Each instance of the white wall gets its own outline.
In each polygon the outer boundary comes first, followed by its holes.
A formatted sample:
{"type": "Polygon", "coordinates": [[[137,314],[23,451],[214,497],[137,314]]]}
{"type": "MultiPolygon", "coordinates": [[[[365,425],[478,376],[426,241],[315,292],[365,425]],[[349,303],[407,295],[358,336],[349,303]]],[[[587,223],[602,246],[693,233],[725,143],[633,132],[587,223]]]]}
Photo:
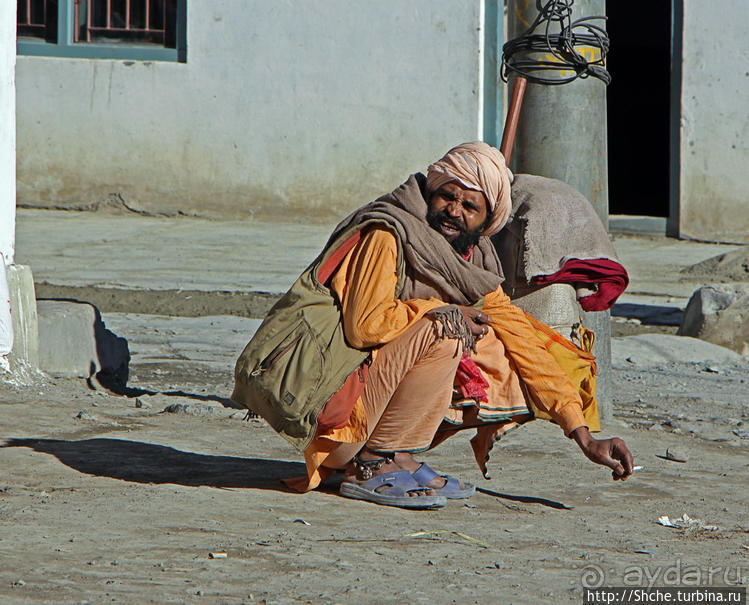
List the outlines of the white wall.
{"type": "Polygon", "coordinates": [[[458,2],[451,0],[294,0],[213,0],[188,3],[187,64],[19,57],[17,69],[18,129],[18,199],[25,205],[83,206],[117,193],[133,208],[156,212],[330,220],[400,183],[410,172],[423,169],[454,144],[479,137],[479,64],[481,0],[458,2]]]}
{"type": "Polygon", "coordinates": [[[15,212],[16,191],[15,182],[15,63],[16,25],[16,2],[0,2],[0,250],[7,264],[13,263],[14,254],[15,212]]]}
{"type": "Polygon", "coordinates": [[[749,47],[746,30],[749,19],[749,4],[744,0],[721,0],[717,3],[700,0],[684,0],[683,50],[680,135],[680,195],[679,234],[684,237],[712,240],[749,242],[749,47]]]}

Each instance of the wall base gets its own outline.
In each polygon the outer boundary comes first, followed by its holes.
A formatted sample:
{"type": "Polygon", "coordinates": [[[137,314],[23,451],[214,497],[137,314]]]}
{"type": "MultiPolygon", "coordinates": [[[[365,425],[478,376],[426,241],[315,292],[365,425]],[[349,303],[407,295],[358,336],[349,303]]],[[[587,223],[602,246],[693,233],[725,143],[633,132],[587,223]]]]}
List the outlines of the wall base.
{"type": "Polygon", "coordinates": [[[11,312],[14,337],[13,348],[9,356],[9,361],[22,360],[34,368],[39,368],[39,338],[36,299],[33,277],[30,266],[12,264],[6,267],[11,306],[11,312]]]}

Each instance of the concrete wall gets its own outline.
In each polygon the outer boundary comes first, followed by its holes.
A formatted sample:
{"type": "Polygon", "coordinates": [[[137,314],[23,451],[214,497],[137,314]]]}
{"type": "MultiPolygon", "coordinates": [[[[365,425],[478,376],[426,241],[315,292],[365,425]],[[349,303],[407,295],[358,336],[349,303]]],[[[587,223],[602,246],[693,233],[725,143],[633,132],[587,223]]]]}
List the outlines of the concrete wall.
{"type": "Polygon", "coordinates": [[[146,212],[330,220],[396,185],[459,142],[481,138],[481,61],[483,0],[385,0],[381,2],[341,0],[270,1],[264,0],[214,0],[188,2],[187,63],[62,59],[19,56],[17,70],[18,128],[18,199],[24,205],[80,207],[108,200],[146,212]]]}
{"type": "MultiPolygon", "coordinates": [[[[12,2],[0,2],[0,252],[8,265],[14,260],[15,210],[16,187],[15,182],[15,81],[14,73],[16,60],[15,53],[15,40],[16,4],[12,2]]],[[[6,304],[1,299],[0,304],[6,304]]]]}
{"type": "Polygon", "coordinates": [[[679,181],[680,199],[678,218],[678,234],[683,237],[707,240],[749,242],[749,48],[746,41],[746,25],[749,18],[749,6],[745,0],[722,0],[718,3],[695,0],[683,0],[682,61],[679,181]]]}

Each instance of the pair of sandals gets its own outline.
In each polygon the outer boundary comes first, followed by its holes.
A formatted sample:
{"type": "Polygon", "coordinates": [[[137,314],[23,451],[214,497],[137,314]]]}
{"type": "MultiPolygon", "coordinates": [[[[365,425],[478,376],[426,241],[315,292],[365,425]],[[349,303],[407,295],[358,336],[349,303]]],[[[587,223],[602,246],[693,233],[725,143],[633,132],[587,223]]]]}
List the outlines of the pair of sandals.
{"type": "Polygon", "coordinates": [[[382,505],[393,506],[410,509],[432,509],[444,507],[448,499],[463,499],[471,497],[475,492],[475,485],[465,482],[461,488],[461,483],[457,478],[447,475],[440,475],[425,463],[422,463],[420,468],[413,473],[404,470],[381,474],[359,483],[345,481],[340,485],[339,494],[345,497],[373,502],[382,505]],[[428,483],[437,477],[441,477],[447,481],[442,488],[427,488],[428,483]],[[411,491],[430,489],[436,494],[431,496],[421,495],[409,496],[411,491]]]}

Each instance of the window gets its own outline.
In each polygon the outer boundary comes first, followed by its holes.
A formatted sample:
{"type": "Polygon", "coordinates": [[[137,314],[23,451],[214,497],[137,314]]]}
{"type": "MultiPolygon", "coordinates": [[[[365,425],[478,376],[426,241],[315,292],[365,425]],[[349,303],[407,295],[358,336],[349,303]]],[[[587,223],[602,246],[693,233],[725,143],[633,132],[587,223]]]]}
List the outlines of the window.
{"type": "Polygon", "coordinates": [[[186,61],[186,0],[17,0],[18,54],[65,57],[181,61],[186,61]]]}

